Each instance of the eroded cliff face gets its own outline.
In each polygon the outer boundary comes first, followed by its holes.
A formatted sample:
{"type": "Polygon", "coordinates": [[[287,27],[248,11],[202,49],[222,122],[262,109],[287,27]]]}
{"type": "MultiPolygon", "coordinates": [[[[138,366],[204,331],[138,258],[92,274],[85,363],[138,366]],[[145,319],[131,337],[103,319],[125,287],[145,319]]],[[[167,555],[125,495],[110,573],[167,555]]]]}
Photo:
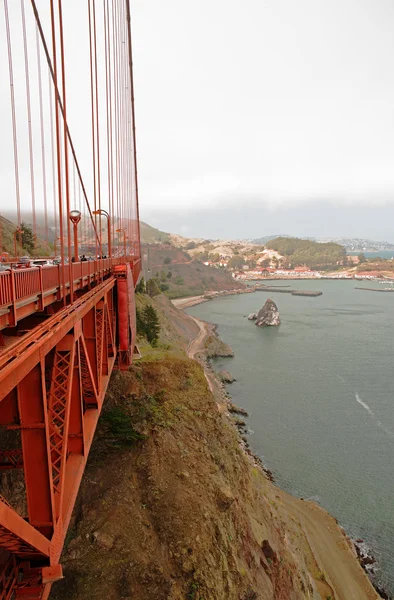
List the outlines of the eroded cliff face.
{"type": "Polygon", "coordinates": [[[242,450],[236,430],[227,417],[218,411],[200,365],[190,359],[166,358],[159,361],[140,363],[127,374],[114,376],[79,496],[62,561],[66,579],[54,586],[51,598],[58,600],[106,599],[165,600],[285,600],[328,598],[333,592],[319,572],[298,520],[289,515],[276,488],[242,450]]]}

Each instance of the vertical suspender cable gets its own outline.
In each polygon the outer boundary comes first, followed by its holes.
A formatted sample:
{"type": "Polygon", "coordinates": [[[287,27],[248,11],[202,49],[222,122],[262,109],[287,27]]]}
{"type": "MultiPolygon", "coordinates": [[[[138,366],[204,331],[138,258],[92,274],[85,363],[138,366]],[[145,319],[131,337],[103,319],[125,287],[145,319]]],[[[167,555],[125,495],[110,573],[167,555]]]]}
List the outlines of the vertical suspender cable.
{"type": "Polygon", "coordinates": [[[45,241],[48,249],[48,223],[47,200],[47,192],[46,169],[45,146],[44,124],[43,111],[42,77],[41,63],[39,39],[39,34],[37,24],[36,26],[36,44],[37,56],[38,78],[39,97],[40,115],[40,124],[41,146],[41,155],[43,179],[43,188],[44,210],[45,241]]]}
{"type": "MultiPolygon", "coordinates": [[[[113,43],[114,50],[113,53],[113,76],[114,98],[114,138],[115,150],[114,154],[115,164],[115,179],[116,201],[115,207],[117,223],[117,229],[121,228],[120,197],[119,172],[119,147],[118,124],[118,52],[117,19],[117,5],[115,1],[113,4],[112,17],[113,43]]],[[[117,242],[118,252],[118,257],[120,254],[120,236],[118,232],[117,242]]]]}
{"type": "Polygon", "coordinates": [[[35,237],[37,232],[36,221],[36,212],[35,191],[34,168],[33,150],[32,129],[31,104],[30,87],[29,64],[27,48],[26,25],[24,4],[24,0],[21,0],[22,29],[25,70],[26,93],[28,124],[29,163],[30,169],[31,193],[33,225],[33,232],[35,237]]]}
{"type": "MultiPolygon", "coordinates": [[[[105,55],[105,68],[106,90],[106,121],[107,143],[107,173],[108,195],[108,211],[110,215],[112,214],[111,209],[111,145],[110,140],[111,136],[110,123],[109,78],[109,42],[107,26],[108,26],[108,13],[107,15],[108,5],[107,0],[103,0],[104,27],[105,55]]],[[[109,230],[107,235],[112,236],[112,231],[109,230]]],[[[107,255],[112,258],[109,254],[109,248],[107,248],[107,255]]]]}
{"type": "Polygon", "coordinates": [[[133,142],[134,177],[135,182],[136,204],[137,229],[138,241],[138,258],[140,258],[140,232],[139,209],[139,199],[138,178],[137,159],[136,138],[135,115],[135,102],[134,89],[133,66],[132,44],[131,25],[130,0],[125,0],[126,4],[126,14],[127,26],[128,42],[129,62],[130,80],[131,102],[132,120],[133,142]]]}
{"type": "MultiPolygon", "coordinates": [[[[97,41],[96,18],[96,12],[95,3],[93,0],[93,32],[94,54],[95,83],[96,114],[96,130],[97,152],[97,180],[98,202],[98,209],[101,210],[101,180],[100,157],[100,139],[99,116],[99,98],[98,85],[97,52],[97,41]]],[[[98,220],[99,226],[99,236],[100,256],[102,256],[102,218],[100,213],[98,220]]]]}
{"type": "MultiPolygon", "coordinates": [[[[58,236],[58,221],[57,217],[58,209],[58,204],[56,200],[56,177],[55,154],[54,131],[53,102],[52,87],[52,80],[50,72],[48,72],[49,76],[49,94],[50,116],[51,143],[52,172],[53,191],[54,219],[54,235],[56,240],[58,236]]],[[[56,247],[56,241],[55,242],[56,247]]]]}
{"type": "Polygon", "coordinates": [[[110,178],[111,182],[110,197],[111,201],[110,206],[112,232],[111,233],[113,240],[115,231],[114,192],[114,183],[113,178],[114,174],[113,159],[113,146],[112,142],[113,138],[112,119],[112,82],[111,59],[111,50],[110,19],[109,5],[108,0],[106,0],[107,10],[107,26],[108,48],[108,59],[109,101],[109,142],[110,164],[110,178]]]}
{"type": "Polygon", "coordinates": [[[73,302],[73,285],[71,251],[71,231],[69,215],[70,213],[70,201],[69,178],[68,138],[67,132],[66,91],[65,69],[64,52],[64,34],[63,27],[62,4],[62,0],[58,0],[59,25],[60,37],[59,39],[60,43],[61,70],[62,80],[63,112],[63,123],[64,145],[64,171],[65,181],[66,203],[67,237],[70,291],[70,301],[73,302]]]}
{"type": "Polygon", "coordinates": [[[61,170],[61,143],[59,105],[57,94],[58,87],[57,64],[56,33],[55,25],[54,0],[50,0],[51,18],[52,43],[53,59],[53,72],[55,100],[55,114],[56,138],[57,152],[56,150],[57,162],[58,196],[59,214],[60,249],[61,259],[61,277],[63,306],[66,306],[66,290],[64,252],[63,210],[63,197],[61,170]]]}
{"type": "MultiPolygon", "coordinates": [[[[98,210],[97,209],[97,195],[96,172],[96,153],[95,132],[94,95],[94,79],[93,59],[92,36],[91,2],[91,0],[88,0],[89,29],[89,36],[90,58],[90,77],[91,99],[91,115],[92,137],[92,147],[93,169],[93,179],[94,201],[94,211],[98,210]]],[[[96,247],[95,258],[97,258],[98,250],[97,238],[96,240],[96,247]]],[[[97,229],[97,216],[95,215],[94,221],[97,229]]]]}
{"type": "Polygon", "coordinates": [[[15,95],[13,73],[13,67],[11,45],[11,39],[9,21],[8,4],[8,0],[4,0],[4,6],[8,55],[9,76],[10,86],[11,106],[12,118],[13,140],[14,167],[15,175],[16,198],[17,210],[17,222],[19,227],[21,223],[20,191],[19,178],[18,144],[17,139],[16,117],[15,104],[15,95]]]}

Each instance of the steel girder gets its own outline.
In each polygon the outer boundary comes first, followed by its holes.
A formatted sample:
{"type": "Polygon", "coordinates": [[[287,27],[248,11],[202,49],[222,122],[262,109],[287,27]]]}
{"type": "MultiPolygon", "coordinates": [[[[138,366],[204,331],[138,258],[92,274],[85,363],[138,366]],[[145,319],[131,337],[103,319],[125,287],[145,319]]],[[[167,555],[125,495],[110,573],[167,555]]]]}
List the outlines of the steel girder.
{"type": "Polygon", "coordinates": [[[28,513],[21,515],[0,495],[0,600],[23,598],[39,599],[47,598],[52,582],[63,576],[59,561],[62,548],[109,380],[117,355],[116,340],[116,315],[115,296],[116,280],[112,277],[87,293],[73,304],[55,314],[0,354],[0,425],[7,430],[18,432],[21,447],[0,451],[0,470],[23,468],[28,513]]]}

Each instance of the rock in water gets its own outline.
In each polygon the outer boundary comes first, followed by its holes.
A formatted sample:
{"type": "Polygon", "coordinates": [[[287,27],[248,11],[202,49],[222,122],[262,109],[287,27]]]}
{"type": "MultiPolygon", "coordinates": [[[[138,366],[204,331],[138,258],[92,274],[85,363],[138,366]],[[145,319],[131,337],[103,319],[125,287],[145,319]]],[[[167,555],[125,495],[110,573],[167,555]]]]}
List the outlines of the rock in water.
{"type": "Polygon", "coordinates": [[[227,371],[223,369],[217,373],[220,379],[223,383],[232,383],[236,381],[236,379],[227,371]]]}
{"type": "Polygon", "coordinates": [[[268,298],[264,305],[260,310],[257,315],[255,325],[260,327],[271,326],[277,326],[281,323],[278,309],[274,301],[268,298]]]}
{"type": "Polygon", "coordinates": [[[257,313],[250,313],[248,317],[248,320],[256,320],[257,318],[257,313]]]}

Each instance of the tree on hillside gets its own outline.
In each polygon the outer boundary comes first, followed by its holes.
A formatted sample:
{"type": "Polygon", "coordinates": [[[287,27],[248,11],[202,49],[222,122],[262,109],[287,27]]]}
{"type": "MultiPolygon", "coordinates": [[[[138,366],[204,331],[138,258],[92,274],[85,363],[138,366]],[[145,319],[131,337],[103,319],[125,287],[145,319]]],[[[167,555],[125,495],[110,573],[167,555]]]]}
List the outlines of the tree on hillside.
{"type": "Polygon", "coordinates": [[[137,294],[138,293],[145,294],[146,292],[146,286],[144,277],[141,277],[141,279],[137,285],[135,290],[137,294]]]}
{"type": "Polygon", "coordinates": [[[238,255],[235,255],[229,259],[227,266],[230,268],[240,268],[242,267],[244,263],[244,259],[242,256],[238,255]]]}
{"type": "Polygon", "coordinates": [[[160,324],[158,316],[156,311],[153,306],[147,305],[143,311],[143,318],[145,329],[145,333],[148,340],[152,345],[156,345],[159,337],[160,329],[160,324]]]}
{"type": "Polygon", "coordinates": [[[137,308],[136,311],[136,318],[137,334],[141,336],[145,336],[146,334],[144,317],[141,311],[137,308]]]}
{"type": "Polygon", "coordinates": [[[364,263],[368,261],[367,260],[364,254],[365,253],[360,253],[358,256],[359,261],[360,263],[364,263]]]}
{"type": "Polygon", "coordinates": [[[21,230],[22,246],[24,250],[30,254],[33,252],[35,245],[35,237],[31,228],[24,223],[22,222],[19,229],[21,230]]]}
{"type": "Polygon", "coordinates": [[[147,294],[151,297],[157,296],[161,293],[158,281],[155,277],[146,282],[146,288],[147,294]]]}
{"type": "Polygon", "coordinates": [[[171,258],[169,257],[165,257],[164,261],[163,261],[166,265],[171,263],[171,258]]]}

